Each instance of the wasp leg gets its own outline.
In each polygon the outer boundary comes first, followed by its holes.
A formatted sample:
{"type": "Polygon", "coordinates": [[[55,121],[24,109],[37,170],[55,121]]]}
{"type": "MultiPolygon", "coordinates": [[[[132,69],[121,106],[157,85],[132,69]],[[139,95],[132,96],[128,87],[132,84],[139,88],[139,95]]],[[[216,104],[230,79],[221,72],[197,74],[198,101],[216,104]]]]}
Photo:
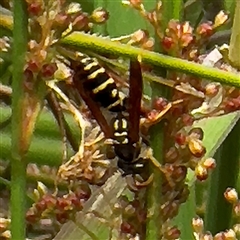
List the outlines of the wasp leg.
{"type": "Polygon", "coordinates": [[[172,179],[171,178],[171,177],[167,171],[164,167],[164,166],[161,165],[153,155],[153,152],[151,148],[147,148],[149,149],[145,151],[147,151],[148,160],[150,160],[154,166],[162,172],[165,176],[167,181],[171,187],[174,187],[174,183],[172,179]]]}
{"type": "Polygon", "coordinates": [[[151,174],[146,181],[143,182],[135,181],[135,185],[138,189],[141,188],[147,187],[147,186],[153,182],[153,174],[151,174]]]}

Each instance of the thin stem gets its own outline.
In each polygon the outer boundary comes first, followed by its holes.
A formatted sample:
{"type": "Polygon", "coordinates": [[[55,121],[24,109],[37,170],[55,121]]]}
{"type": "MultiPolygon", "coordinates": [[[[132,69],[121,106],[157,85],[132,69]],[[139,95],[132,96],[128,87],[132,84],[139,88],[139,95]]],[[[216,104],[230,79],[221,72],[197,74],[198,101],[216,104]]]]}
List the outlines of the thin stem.
{"type": "Polygon", "coordinates": [[[25,218],[26,196],[26,162],[24,159],[24,152],[22,151],[20,138],[21,139],[24,133],[23,125],[21,123],[22,117],[23,115],[22,100],[24,96],[23,79],[23,69],[25,61],[25,55],[27,48],[27,34],[28,36],[27,27],[28,23],[27,19],[26,2],[23,0],[15,0],[13,6],[14,4],[14,16],[13,39],[13,70],[12,87],[13,91],[12,104],[12,148],[11,171],[11,239],[16,240],[25,240],[26,230],[25,218]]]}

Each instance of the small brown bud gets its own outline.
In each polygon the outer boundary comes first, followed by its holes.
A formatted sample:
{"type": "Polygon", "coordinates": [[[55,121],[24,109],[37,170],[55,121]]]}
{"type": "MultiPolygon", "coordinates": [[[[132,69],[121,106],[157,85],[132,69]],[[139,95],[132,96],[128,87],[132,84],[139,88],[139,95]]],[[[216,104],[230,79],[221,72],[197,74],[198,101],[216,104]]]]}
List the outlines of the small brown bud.
{"type": "Polygon", "coordinates": [[[235,224],[233,227],[233,229],[239,239],[240,235],[240,224],[235,224]]]}
{"type": "Polygon", "coordinates": [[[198,217],[194,218],[192,220],[192,225],[195,232],[199,234],[203,232],[204,227],[204,223],[202,218],[198,217]]]}
{"type": "Polygon", "coordinates": [[[189,137],[198,139],[202,140],[204,135],[204,133],[202,129],[203,128],[197,127],[193,128],[189,131],[189,137]]]}
{"type": "Polygon", "coordinates": [[[73,28],[73,30],[79,31],[82,30],[80,31],[84,30],[88,30],[89,28],[89,16],[86,14],[83,13],[81,14],[75,18],[72,24],[73,28]]]}
{"type": "Polygon", "coordinates": [[[232,230],[234,229],[230,229],[226,231],[224,235],[225,235],[225,238],[223,239],[228,240],[235,240],[236,238],[236,233],[232,230]]]}
{"type": "Polygon", "coordinates": [[[181,234],[180,230],[175,226],[173,227],[172,227],[166,230],[165,234],[164,232],[164,237],[167,239],[179,239],[179,238],[181,234]]]}
{"type": "Polygon", "coordinates": [[[41,75],[45,78],[49,78],[53,77],[53,76],[57,69],[57,64],[55,63],[47,63],[49,64],[44,64],[42,67],[41,71],[41,75]]]}
{"type": "Polygon", "coordinates": [[[219,85],[218,85],[214,83],[211,83],[207,84],[205,88],[205,92],[206,96],[212,97],[216,95],[218,93],[219,89],[219,85]]]}
{"type": "Polygon", "coordinates": [[[224,196],[228,202],[232,203],[233,204],[237,202],[238,200],[238,195],[237,191],[233,188],[227,188],[225,192],[224,191],[224,196]]]}
{"type": "Polygon", "coordinates": [[[234,205],[233,210],[234,214],[238,217],[240,217],[240,201],[239,201],[234,205]]]}
{"type": "Polygon", "coordinates": [[[205,37],[210,37],[213,33],[213,28],[211,24],[212,23],[203,23],[199,26],[198,27],[196,31],[197,33],[198,34],[205,37]]]}
{"type": "Polygon", "coordinates": [[[213,237],[211,233],[210,232],[206,232],[208,233],[203,234],[202,240],[213,240],[213,237]]]}
{"type": "Polygon", "coordinates": [[[215,18],[213,27],[215,28],[220,26],[222,25],[228,20],[229,16],[225,13],[223,12],[225,11],[220,11],[215,18]]]}
{"type": "Polygon", "coordinates": [[[216,167],[216,163],[215,159],[211,158],[209,158],[205,159],[202,163],[202,165],[208,169],[214,169],[216,167]]]}
{"type": "Polygon", "coordinates": [[[203,181],[207,179],[208,177],[208,172],[207,168],[206,168],[200,164],[196,167],[195,172],[196,176],[199,181],[203,181]]]}
{"type": "Polygon", "coordinates": [[[43,11],[44,7],[42,2],[40,1],[30,1],[32,2],[28,4],[28,10],[29,14],[35,16],[39,16],[43,11]]]}
{"type": "Polygon", "coordinates": [[[98,8],[94,10],[91,16],[91,20],[92,19],[94,23],[104,23],[108,20],[109,16],[109,13],[105,10],[102,8],[98,8]]]}
{"type": "Polygon", "coordinates": [[[206,150],[201,140],[193,138],[190,138],[190,139],[188,143],[188,147],[192,155],[198,158],[203,157],[206,152],[206,150]]]}

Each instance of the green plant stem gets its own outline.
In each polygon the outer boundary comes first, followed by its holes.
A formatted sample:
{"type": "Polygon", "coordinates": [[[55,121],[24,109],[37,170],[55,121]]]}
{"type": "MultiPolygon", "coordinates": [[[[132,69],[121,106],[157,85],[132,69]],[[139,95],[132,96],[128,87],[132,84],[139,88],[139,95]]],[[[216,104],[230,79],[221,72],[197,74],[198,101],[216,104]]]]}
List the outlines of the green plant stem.
{"type": "Polygon", "coordinates": [[[165,68],[189,74],[194,75],[200,78],[204,78],[233,86],[240,87],[240,79],[239,75],[220,70],[184,60],[164,55],[134,47],[110,41],[110,40],[79,32],[75,32],[70,35],[60,40],[60,42],[64,45],[69,48],[74,48],[80,51],[83,49],[91,50],[100,54],[107,54],[121,56],[126,57],[133,60],[140,56],[143,62],[156,66],[165,68]]]}
{"type": "Polygon", "coordinates": [[[28,32],[27,28],[28,24],[28,17],[26,9],[26,2],[23,0],[15,0],[13,3],[14,7],[14,11],[13,44],[13,70],[12,87],[13,91],[12,106],[12,139],[11,170],[11,239],[16,240],[25,240],[26,238],[25,210],[26,206],[26,164],[21,147],[21,142],[20,140],[24,131],[22,127],[21,121],[23,114],[22,104],[22,100],[24,95],[23,80],[23,69],[25,61],[25,52],[26,54],[28,39],[27,41],[28,32]]]}
{"type": "MultiPolygon", "coordinates": [[[[161,239],[160,237],[162,233],[161,230],[162,219],[160,213],[162,194],[162,176],[160,170],[153,167],[150,170],[154,177],[152,184],[148,186],[147,191],[147,203],[148,215],[146,229],[146,240],[156,239],[161,239]]],[[[161,151],[163,144],[163,123],[159,123],[151,129],[151,148],[153,149],[154,155],[154,156],[158,161],[161,165],[163,162],[163,152],[161,151]]]]}
{"type": "MultiPolygon", "coordinates": [[[[99,37],[91,35],[81,32],[75,32],[63,39],[59,42],[68,47],[77,49],[78,50],[85,49],[102,54],[107,54],[114,55],[126,57],[132,59],[136,59],[137,56],[141,56],[142,60],[146,63],[151,64],[154,66],[158,66],[177,71],[185,73],[194,75],[200,78],[204,78],[208,79],[212,81],[216,81],[224,84],[233,86],[240,87],[240,79],[239,75],[235,74],[209,67],[203,66],[203,65],[172,57],[141,49],[127,45],[122,44],[110,41],[109,39],[99,37]]],[[[9,23],[10,19],[7,19],[8,24],[4,24],[4,28],[11,30],[12,25],[9,23]]],[[[0,27],[2,24],[0,20],[0,27]]],[[[5,21],[2,22],[5,23],[5,21]]]]}
{"type": "Polygon", "coordinates": [[[26,186],[26,163],[22,158],[20,162],[18,159],[16,161],[12,159],[11,168],[11,232],[12,238],[10,239],[17,240],[25,240],[26,230],[25,231],[26,225],[25,221],[26,203],[26,190],[25,192],[26,186]]]}
{"type": "MultiPolygon", "coordinates": [[[[147,200],[148,218],[146,229],[146,240],[157,239],[162,239],[162,230],[160,226],[162,225],[162,215],[161,217],[160,212],[162,201],[162,174],[161,170],[152,165],[150,171],[153,175],[154,178],[152,184],[148,186],[147,191],[147,200]]],[[[160,165],[163,165],[164,161],[164,153],[163,149],[164,143],[164,121],[161,122],[154,126],[150,130],[150,145],[153,151],[153,155],[160,165]]],[[[152,99],[155,99],[156,96],[162,96],[167,97],[168,92],[166,87],[159,88],[159,85],[153,82],[151,85],[152,93],[152,99]]],[[[165,74],[165,70],[164,69],[160,70],[163,77],[165,74]]]]}
{"type": "Polygon", "coordinates": [[[224,231],[230,227],[231,221],[232,207],[230,203],[228,203],[224,197],[224,193],[228,187],[236,187],[239,172],[240,160],[240,149],[239,151],[240,144],[240,140],[239,136],[240,130],[240,119],[238,121],[224,142],[215,155],[217,166],[213,172],[211,176],[209,184],[208,197],[205,219],[205,230],[209,231],[213,234],[216,234],[217,232],[224,231]]]}

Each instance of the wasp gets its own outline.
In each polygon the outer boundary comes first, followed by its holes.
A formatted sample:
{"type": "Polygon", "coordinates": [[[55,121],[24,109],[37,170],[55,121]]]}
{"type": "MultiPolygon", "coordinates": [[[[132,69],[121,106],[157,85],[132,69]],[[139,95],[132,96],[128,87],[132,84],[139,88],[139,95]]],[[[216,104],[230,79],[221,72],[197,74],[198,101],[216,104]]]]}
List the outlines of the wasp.
{"type": "MultiPolygon", "coordinates": [[[[123,176],[130,175],[141,174],[146,168],[148,161],[146,161],[148,157],[141,157],[142,143],[142,138],[140,135],[140,120],[142,115],[141,104],[143,92],[143,80],[142,76],[141,65],[138,60],[130,60],[129,89],[128,97],[119,90],[114,80],[99,63],[96,58],[92,58],[84,54],[79,54],[79,61],[71,61],[71,69],[74,71],[73,76],[73,82],[77,90],[98,123],[106,138],[112,140],[114,151],[118,159],[118,166],[123,172],[123,176]],[[113,113],[111,121],[107,121],[100,107],[102,107],[113,113]]],[[[168,111],[171,106],[168,106],[164,112],[168,111]]]]}

